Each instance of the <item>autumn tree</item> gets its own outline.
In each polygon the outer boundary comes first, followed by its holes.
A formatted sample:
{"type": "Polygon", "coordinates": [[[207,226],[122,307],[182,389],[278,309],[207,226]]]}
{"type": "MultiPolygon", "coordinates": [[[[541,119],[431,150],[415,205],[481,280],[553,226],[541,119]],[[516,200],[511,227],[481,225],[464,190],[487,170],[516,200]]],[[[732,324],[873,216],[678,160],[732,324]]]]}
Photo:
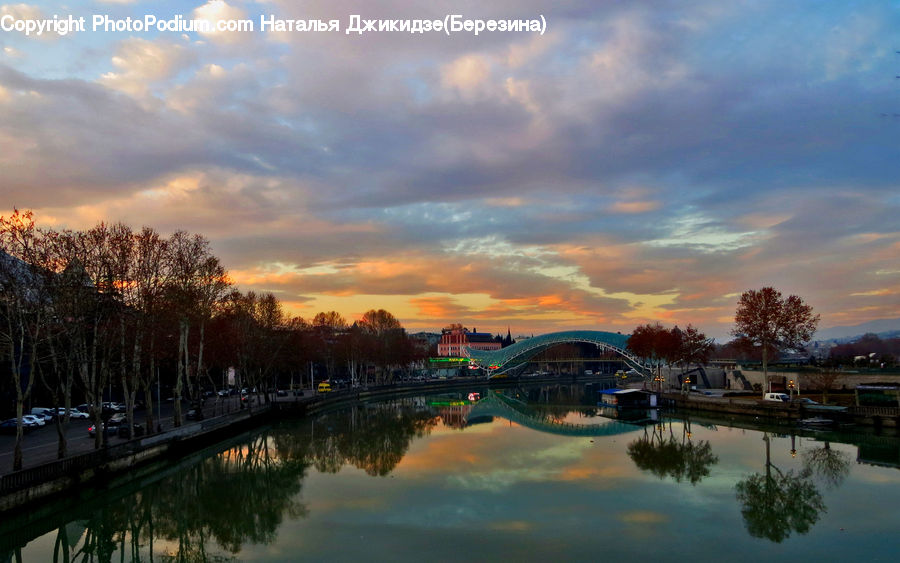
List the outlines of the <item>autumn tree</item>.
{"type": "Polygon", "coordinates": [[[640,358],[650,363],[656,369],[657,379],[661,388],[661,368],[664,363],[673,363],[678,360],[681,347],[681,339],[680,332],[664,328],[659,322],[654,324],[648,324],[637,327],[629,338],[627,344],[627,349],[640,358]]]}
{"type": "Polygon", "coordinates": [[[759,290],[748,290],[741,295],[735,317],[735,327],[732,331],[733,335],[742,338],[761,348],[764,379],[768,388],[768,375],[767,371],[770,347],[774,347],[780,350],[799,349],[810,340],[815,332],[820,317],[798,296],[792,295],[785,299],[779,291],[771,287],[765,287],[759,290]]]}

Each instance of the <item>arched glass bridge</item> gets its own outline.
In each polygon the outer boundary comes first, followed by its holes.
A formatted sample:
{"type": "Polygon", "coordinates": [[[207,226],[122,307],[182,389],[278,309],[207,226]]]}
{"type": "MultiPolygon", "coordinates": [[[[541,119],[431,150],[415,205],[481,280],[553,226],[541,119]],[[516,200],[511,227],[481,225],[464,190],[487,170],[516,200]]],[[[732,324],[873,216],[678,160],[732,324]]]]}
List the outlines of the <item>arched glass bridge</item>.
{"type": "Polygon", "coordinates": [[[473,420],[485,417],[500,417],[525,427],[541,432],[569,436],[610,436],[634,432],[640,428],[639,424],[608,420],[600,424],[577,424],[555,421],[535,412],[526,404],[506,396],[498,392],[489,392],[485,397],[478,401],[467,415],[467,420],[473,420]]]}
{"type": "Polygon", "coordinates": [[[650,369],[626,349],[629,336],[605,331],[565,331],[541,335],[520,341],[503,349],[492,351],[475,350],[464,346],[463,353],[479,367],[485,370],[489,378],[513,372],[525,366],[532,357],[546,349],[559,344],[574,343],[592,344],[605,351],[611,351],[621,357],[624,363],[644,377],[650,377],[650,369]]]}

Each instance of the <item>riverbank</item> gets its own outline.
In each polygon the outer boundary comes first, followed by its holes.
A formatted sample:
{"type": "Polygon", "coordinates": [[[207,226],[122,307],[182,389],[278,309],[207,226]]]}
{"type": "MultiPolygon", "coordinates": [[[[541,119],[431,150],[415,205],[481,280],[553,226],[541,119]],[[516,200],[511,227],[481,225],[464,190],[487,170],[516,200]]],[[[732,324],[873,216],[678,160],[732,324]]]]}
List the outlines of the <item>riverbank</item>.
{"type": "MultiPolygon", "coordinates": [[[[153,461],[165,459],[180,459],[196,451],[241,432],[282,416],[307,416],[356,403],[401,394],[460,389],[486,384],[485,379],[465,378],[432,382],[343,390],[325,394],[296,397],[278,398],[269,403],[195,422],[188,422],[179,427],[119,444],[45,463],[0,476],[0,514],[23,509],[50,498],[84,487],[104,487],[126,473],[129,479],[139,479],[143,468],[153,461]]],[[[47,446],[55,449],[55,443],[47,446]]]]}
{"type": "Polygon", "coordinates": [[[900,407],[866,407],[850,406],[840,411],[824,411],[820,405],[807,405],[795,402],[787,403],[772,401],[762,401],[756,398],[744,397],[717,397],[691,393],[686,394],[669,392],[660,394],[662,404],[680,410],[736,415],[752,416],[785,423],[794,422],[823,415],[834,420],[838,423],[856,424],[878,428],[900,428],[900,407]]]}
{"type": "MultiPolygon", "coordinates": [[[[284,397],[248,410],[229,413],[142,438],[3,475],[0,479],[0,513],[4,514],[37,505],[41,501],[86,487],[97,488],[140,479],[151,462],[168,459],[180,460],[204,448],[252,428],[283,417],[304,417],[370,400],[440,391],[468,390],[489,385],[496,388],[527,384],[558,384],[593,381],[607,383],[610,379],[594,376],[537,377],[515,378],[489,381],[479,378],[452,379],[336,391],[328,394],[299,397],[284,397]]],[[[759,401],[754,398],[726,397],[711,397],[695,394],[661,393],[662,404],[686,412],[703,412],[714,415],[737,415],[773,421],[777,424],[793,424],[804,418],[816,416],[811,409],[801,405],[759,401]]],[[[851,407],[847,410],[848,422],[875,427],[897,428],[900,424],[900,408],[851,407]]]]}

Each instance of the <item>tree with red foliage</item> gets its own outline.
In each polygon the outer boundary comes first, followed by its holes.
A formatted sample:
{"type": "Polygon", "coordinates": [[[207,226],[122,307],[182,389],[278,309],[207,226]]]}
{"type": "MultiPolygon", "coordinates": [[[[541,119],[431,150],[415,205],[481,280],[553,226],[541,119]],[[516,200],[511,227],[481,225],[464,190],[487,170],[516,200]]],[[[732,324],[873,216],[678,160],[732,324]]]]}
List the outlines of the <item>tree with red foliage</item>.
{"type": "Polygon", "coordinates": [[[649,362],[656,370],[657,375],[656,380],[661,384],[661,367],[663,363],[672,363],[677,361],[681,347],[681,332],[664,328],[660,323],[638,326],[628,339],[627,348],[635,355],[649,362]]]}
{"type": "Polygon", "coordinates": [[[732,335],[745,339],[754,345],[761,347],[764,378],[768,387],[767,365],[771,347],[781,350],[790,349],[799,349],[811,339],[816,329],[820,316],[813,313],[812,307],[808,305],[798,296],[792,295],[785,299],[779,291],[771,287],[765,287],[759,290],[748,290],[741,295],[735,317],[735,327],[732,331],[732,335]]]}

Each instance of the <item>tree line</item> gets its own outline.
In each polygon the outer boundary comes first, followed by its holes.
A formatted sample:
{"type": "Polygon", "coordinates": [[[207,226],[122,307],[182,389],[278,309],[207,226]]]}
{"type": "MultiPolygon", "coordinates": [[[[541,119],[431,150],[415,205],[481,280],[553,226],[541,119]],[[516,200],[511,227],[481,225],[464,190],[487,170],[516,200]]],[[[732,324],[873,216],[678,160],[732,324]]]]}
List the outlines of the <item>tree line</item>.
{"type": "Polygon", "coordinates": [[[690,324],[684,331],[678,328],[667,329],[659,323],[638,326],[629,338],[627,346],[629,351],[646,361],[656,372],[656,380],[661,381],[660,371],[663,365],[681,366],[682,370],[691,365],[702,365],[708,362],[713,353],[733,357],[750,355],[758,358],[762,365],[765,381],[768,381],[768,365],[771,359],[777,359],[781,352],[789,350],[800,351],[811,339],[816,330],[820,318],[803,299],[795,295],[784,297],[780,291],[771,287],[765,287],[758,290],[749,290],[742,293],[737,305],[734,326],[731,333],[736,339],[718,348],[712,340],[690,324]]]}
{"type": "MultiPolygon", "coordinates": [[[[143,403],[147,431],[157,428],[153,404],[162,398],[153,390],[163,388],[174,398],[174,422],[177,427],[183,423],[182,400],[198,401],[204,392],[225,387],[224,374],[233,371],[235,387],[257,388],[269,400],[268,392],[287,382],[312,385],[312,378],[346,377],[364,384],[389,382],[397,369],[425,357],[425,353],[406,334],[398,320],[389,311],[372,309],[351,324],[335,311],[319,313],[309,320],[288,314],[274,294],[238,291],[205,237],[179,230],[167,238],[148,226],[136,231],[124,224],[99,224],[88,230],[37,228],[31,211],[16,211],[0,220],[0,392],[4,405],[15,404],[14,416],[18,418],[13,468],[22,468],[22,416],[35,395],[57,407],[69,409],[80,396],[89,406],[93,423],[102,424],[104,400],[112,401],[112,390],[125,403],[128,428],[133,428],[135,406],[143,403]]],[[[67,455],[63,421],[57,423],[59,458],[67,455]]],[[[103,432],[96,432],[95,447],[103,446],[103,432]]]]}

